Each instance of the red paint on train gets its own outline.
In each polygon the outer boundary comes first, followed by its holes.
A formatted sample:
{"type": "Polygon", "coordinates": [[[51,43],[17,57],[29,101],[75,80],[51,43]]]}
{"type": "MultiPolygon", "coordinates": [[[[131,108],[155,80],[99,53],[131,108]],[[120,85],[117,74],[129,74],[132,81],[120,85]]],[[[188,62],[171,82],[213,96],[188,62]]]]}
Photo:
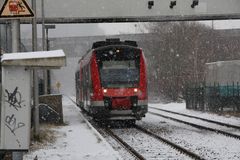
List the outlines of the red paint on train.
{"type": "Polygon", "coordinates": [[[76,96],[77,104],[84,110],[92,116],[99,119],[129,119],[138,120],[145,116],[148,109],[147,88],[147,82],[146,61],[142,50],[138,47],[136,42],[132,41],[121,41],[118,39],[111,39],[105,41],[95,42],[91,50],[80,59],[79,64],[79,68],[76,72],[76,96]]]}

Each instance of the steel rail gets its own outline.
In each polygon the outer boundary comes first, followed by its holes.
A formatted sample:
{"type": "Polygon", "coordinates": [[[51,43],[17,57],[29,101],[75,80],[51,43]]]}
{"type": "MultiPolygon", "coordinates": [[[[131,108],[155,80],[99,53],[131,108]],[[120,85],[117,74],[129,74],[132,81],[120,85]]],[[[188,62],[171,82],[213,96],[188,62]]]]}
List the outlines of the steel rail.
{"type": "MultiPolygon", "coordinates": [[[[143,132],[148,135],[153,137],[170,146],[181,152],[190,157],[197,160],[203,160],[205,159],[196,154],[178,145],[173,143],[168,140],[153,133],[139,126],[135,125],[135,128],[143,132]]],[[[104,132],[111,136],[114,139],[121,145],[132,155],[136,158],[140,160],[147,160],[144,157],[133,148],[124,141],[118,136],[111,131],[111,130],[107,128],[103,128],[104,132]]],[[[103,134],[103,131],[95,124],[90,122],[94,127],[96,129],[102,134],[103,134]]],[[[76,104],[76,103],[72,98],[68,97],[72,102],[76,104]]]]}
{"type": "Polygon", "coordinates": [[[103,130],[114,139],[126,149],[129,153],[135,157],[140,160],[146,160],[142,155],[129,145],[118,136],[111,131],[110,129],[106,128],[103,130]]]}
{"type": "Polygon", "coordinates": [[[181,120],[171,117],[163,115],[159,113],[156,113],[148,111],[148,113],[162,117],[168,119],[179,122],[185,124],[186,124],[199,129],[203,129],[208,130],[214,132],[218,134],[222,134],[229,137],[235,138],[239,140],[240,140],[240,135],[238,135],[231,133],[220,130],[207,127],[199,125],[185,121],[181,120]]]}
{"type": "Polygon", "coordinates": [[[156,134],[152,132],[151,132],[148,130],[137,125],[135,125],[135,128],[156,139],[159,140],[164,143],[168,145],[182,153],[183,153],[188,156],[194,159],[199,160],[203,160],[205,159],[196,154],[176,144],[156,134]]]}
{"type": "Polygon", "coordinates": [[[234,125],[221,122],[211,120],[207,119],[194,116],[189,115],[187,114],[179,113],[172,111],[167,110],[153,107],[149,107],[149,108],[158,110],[174,114],[188,117],[197,119],[208,122],[224,126],[231,128],[240,129],[240,126],[238,126],[234,125]]]}

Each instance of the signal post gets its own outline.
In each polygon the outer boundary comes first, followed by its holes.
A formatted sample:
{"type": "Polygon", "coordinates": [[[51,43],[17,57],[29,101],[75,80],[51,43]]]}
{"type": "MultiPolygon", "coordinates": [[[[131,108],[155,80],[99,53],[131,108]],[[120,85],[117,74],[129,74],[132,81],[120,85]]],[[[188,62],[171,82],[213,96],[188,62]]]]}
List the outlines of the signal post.
{"type": "MultiPolygon", "coordinates": [[[[0,11],[0,18],[3,19],[11,19],[11,25],[12,39],[11,37],[12,43],[12,52],[15,53],[20,52],[20,19],[18,18],[30,17],[30,18],[34,17],[33,11],[31,9],[25,0],[6,0],[3,5],[0,11]]],[[[23,156],[23,152],[19,152],[15,151],[17,152],[12,152],[12,159],[15,160],[22,160],[23,156]]]]}

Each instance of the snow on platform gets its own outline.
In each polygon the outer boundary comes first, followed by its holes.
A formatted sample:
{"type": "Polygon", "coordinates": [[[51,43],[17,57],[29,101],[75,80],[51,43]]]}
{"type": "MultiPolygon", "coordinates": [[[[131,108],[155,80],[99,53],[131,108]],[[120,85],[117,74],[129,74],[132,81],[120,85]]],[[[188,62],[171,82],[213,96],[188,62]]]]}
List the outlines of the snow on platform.
{"type": "Polygon", "coordinates": [[[111,147],[101,135],[92,127],[86,122],[80,111],[72,101],[66,97],[63,97],[63,107],[64,121],[67,125],[54,128],[56,135],[57,139],[55,143],[44,146],[43,149],[39,149],[35,151],[31,151],[24,155],[24,160],[33,160],[37,156],[38,160],[104,160],[117,160],[121,159],[120,155],[115,151],[111,147]]]}

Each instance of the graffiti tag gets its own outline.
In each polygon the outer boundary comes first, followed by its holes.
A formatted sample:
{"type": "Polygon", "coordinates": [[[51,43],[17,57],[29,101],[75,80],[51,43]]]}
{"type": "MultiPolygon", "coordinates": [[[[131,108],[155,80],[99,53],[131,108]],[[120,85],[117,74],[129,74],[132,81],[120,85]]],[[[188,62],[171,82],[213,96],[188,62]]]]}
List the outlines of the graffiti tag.
{"type": "Polygon", "coordinates": [[[26,125],[22,122],[18,122],[17,124],[17,119],[16,119],[14,114],[10,115],[12,116],[7,115],[9,116],[6,116],[5,121],[5,125],[9,128],[11,132],[15,135],[15,131],[20,128],[25,126],[26,125]]]}
{"type": "Polygon", "coordinates": [[[9,92],[6,88],[5,91],[7,95],[8,96],[4,96],[7,97],[6,102],[9,103],[9,107],[13,107],[17,110],[21,108],[22,108],[21,103],[23,102],[21,97],[21,93],[18,91],[18,87],[16,87],[12,93],[9,93],[9,92]]]}

